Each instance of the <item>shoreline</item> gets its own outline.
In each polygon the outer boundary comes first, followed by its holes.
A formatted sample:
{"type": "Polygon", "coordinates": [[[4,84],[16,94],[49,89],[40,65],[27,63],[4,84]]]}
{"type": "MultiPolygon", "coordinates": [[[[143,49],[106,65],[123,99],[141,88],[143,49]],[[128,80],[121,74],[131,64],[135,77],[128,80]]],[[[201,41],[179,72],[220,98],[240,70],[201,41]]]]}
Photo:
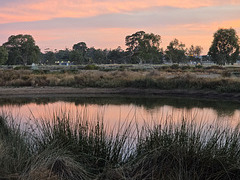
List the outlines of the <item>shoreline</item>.
{"type": "Polygon", "coordinates": [[[80,97],[82,96],[86,97],[117,95],[122,95],[126,96],[128,95],[135,96],[133,95],[152,96],[164,96],[187,97],[192,98],[211,99],[215,99],[240,101],[240,93],[220,93],[216,91],[210,90],[197,90],[175,89],[171,90],[151,89],[129,88],[84,88],[62,87],[50,87],[20,87],[19,88],[13,87],[0,87],[0,98],[25,97],[30,97],[28,98],[35,97],[76,97],[76,96],[80,97]]]}

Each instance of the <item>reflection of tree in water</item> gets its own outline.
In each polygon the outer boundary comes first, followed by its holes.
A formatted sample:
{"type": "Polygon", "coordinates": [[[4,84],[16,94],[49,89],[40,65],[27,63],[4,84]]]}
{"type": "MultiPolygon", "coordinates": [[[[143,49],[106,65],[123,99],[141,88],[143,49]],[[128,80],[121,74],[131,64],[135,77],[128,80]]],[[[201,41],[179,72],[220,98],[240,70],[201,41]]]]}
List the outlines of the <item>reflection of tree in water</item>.
{"type": "Polygon", "coordinates": [[[90,105],[94,104],[99,105],[129,105],[134,104],[132,105],[143,107],[147,110],[154,110],[166,105],[171,106],[175,108],[184,108],[188,109],[197,108],[210,108],[215,110],[218,116],[232,116],[237,109],[238,111],[240,103],[235,101],[211,100],[202,100],[190,98],[183,98],[163,97],[149,96],[151,97],[141,96],[121,96],[113,95],[108,97],[98,97],[100,96],[92,97],[75,97],[63,98],[65,97],[57,98],[46,97],[30,98],[0,98],[0,106],[7,105],[18,105],[20,106],[26,104],[32,103],[41,104],[45,104],[52,103],[60,101],[65,102],[71,102],[76,104],[74,105],[90,105]]]}
{"type": "Polygon", "coordinates": [[[239,107],[235,109],[233,109],[234,107],[231,109],[231,107],[224,104],[222,104],[218,109],[214,109],[219,117],[229,116],[230,117],[234,115],[236,109],[237,111],[239,108],[239,107]]]}

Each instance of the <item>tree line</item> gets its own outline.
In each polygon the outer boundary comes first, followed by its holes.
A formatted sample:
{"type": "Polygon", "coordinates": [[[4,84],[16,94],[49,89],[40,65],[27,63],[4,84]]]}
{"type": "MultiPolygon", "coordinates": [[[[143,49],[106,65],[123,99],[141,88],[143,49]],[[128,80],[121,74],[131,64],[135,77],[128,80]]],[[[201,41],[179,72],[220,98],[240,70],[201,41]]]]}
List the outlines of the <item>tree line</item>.
{"type": "MultiPolygon", "coordinates": [[[[126,36],[125,40],[126,50],[123,50],[120,46],[115,49],[97,49],[93,47],[88,48],[85,42],[81,42],[74,44],[71,50],[69,49],[54,51],[47,49],[42,53],[36,44],[34,38],[30,35],[13,35],[9,37],[7,42],[0,46],[0,65],[14,65],[18,64],[27,65],[34,63],[41,64],[55,64],[56,61],[62,62],[63,61],[69,61],[73,64],[90,64],[94,63],[99,64],[137,64],[141,63],[158,64],[162,63],[165,61],[173,63],[186,63],[190,61],[200,62],[200,55],[203,49],[201,46],[194,46],[192,45],[187,49],[184,44],[177,39],[172,40],[164,51],[160,46],[161,42],[161,36],[153,33],[146,33],[143,31],[139,31],[131,35],[126,36]]],[[[211,60],[217,64],[223,65],[235,63],[239,55],[239,39],[234,29],[230,28],[231,29],[220,29],[214,33],[213,41],[208,53],[211,60]]]]}

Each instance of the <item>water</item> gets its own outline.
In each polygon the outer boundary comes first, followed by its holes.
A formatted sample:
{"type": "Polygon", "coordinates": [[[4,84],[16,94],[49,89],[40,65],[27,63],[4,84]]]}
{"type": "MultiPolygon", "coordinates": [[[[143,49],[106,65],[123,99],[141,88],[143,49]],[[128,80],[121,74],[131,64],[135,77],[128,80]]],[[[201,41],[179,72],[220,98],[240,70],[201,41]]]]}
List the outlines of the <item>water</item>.
{"type": "Polygon", "coordinates": [[[0,110],[5,114],[10,114],[18,121],[22,123],[32,123],[33,119],[44,118],[51,119],[54,113],[60,114],[62,112],[67,112],[71,117],[75,117],[79,115],[83,115],[89,119],[92,120],[103,118],[106,123],[109,127],[114,127],[116,124],[128,121],[135,121],[139,124],[150,123],[158,123],[160,124],[167,119],[170,119],[176,122],[180,121],[184,118],[190,120],[194,120],[197,122],[202,122],[211,123],[216,122],[220,124],[224,124],[230,126],[236,126],[240,121],[240,102],[236,102],[215,100],[203,100],[187,98],[158,97],[152,96],[153,97],[134,96],[113,96],[109,97],[88,97],[54,98],[0,98],[0,110]]]}

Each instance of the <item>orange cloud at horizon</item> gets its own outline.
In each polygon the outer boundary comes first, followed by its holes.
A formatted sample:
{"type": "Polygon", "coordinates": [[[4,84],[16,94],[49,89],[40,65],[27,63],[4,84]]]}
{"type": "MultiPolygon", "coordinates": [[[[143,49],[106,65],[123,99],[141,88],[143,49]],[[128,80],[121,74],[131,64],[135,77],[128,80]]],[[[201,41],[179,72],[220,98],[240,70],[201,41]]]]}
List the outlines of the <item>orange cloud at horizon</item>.
{"type": "Polygon", "coordinates": [[[158,34],[162,37],[162,42],[160,46],[165,50],[170,41],[176,38],[180,41],[185,44],[188,49],[192,45],[199,45],[203,47],[203,54],[207,54],[210,46],[213,39],[213,34],[220,28],[232,28],[236,29],[238,35],[240,36],[240,19],[238,20],[234,20],[219,22],[214,22],[207,24],[198,24],[176,25],[168,26],[164,27],[164,28],[160,26],[156,27],[150,27],[142,29],[136,28],[96,28],[92,29],[86,28],[70,28],[66,27],[62,29],[30,30],[18,31],[19,30],[4,31],[0,30],[0,34],[6,34],[5,39],[3,43],[7,41],[7,37],[13,34],[30,34],[35,38],[36,44],[40,47],[42,52],[44,52],[44,49],[49,48],[53,50],[58,48],[58,50],[67,48],[71,49],[73,45],[77,43],[82,41],[86,43],[88,47],[92,47],[104,49],[114,49],[120,46],[125,50],[125,37],[134,33],[140,30],[143,30],[147,33],[151,33],[158,34]],[[177,30],[184,29],[184,31],[180,32],[177,30]]]}

